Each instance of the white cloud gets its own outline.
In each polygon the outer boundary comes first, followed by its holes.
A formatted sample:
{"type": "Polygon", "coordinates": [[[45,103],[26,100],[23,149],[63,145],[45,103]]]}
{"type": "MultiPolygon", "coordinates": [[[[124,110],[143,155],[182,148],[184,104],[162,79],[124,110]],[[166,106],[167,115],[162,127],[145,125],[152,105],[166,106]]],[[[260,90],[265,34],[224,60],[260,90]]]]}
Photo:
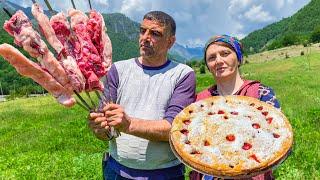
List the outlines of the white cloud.
{"type": "Polygon", "coordinates": [[[294,0],[287,0],[288,5],[289,4],[293,4],[294,2],[294,0]]]}
{"type": "Polygon", "coordinates": [[[254,5],[249,9],[250,10],[243,15],[249,20],[253,22],[267,22],[271,21],[275,18],[269,14],[269,12],[263,10],[262,5],[257,6],[255,5],[254,5]]]}
{"type": "Polygon", "coordinates": [[[285,0],[279,0],[277,1],[276,2],[276,8],[279,9],[283,8],[285,4],[285,0]]]}
{"type": "MultiPolygon", "coordinates": [[[[221,0],[217,1],[211,0],[91,0],[92,6],[100,12],[106,13],[121,12],[136,22],[140,22],[144,14],[152,10],[158,10],[163,11],[173,16],[176,21],[177,27],[177,42],[184,45],[195,46],[204,44],[209,37],[218,34],[228,34],[242,38],[246,35],[254,30],[259,29],[273,22],[280,20],[284,17],[288,17],[307,4],[311,0],[221,0]]],[[[70,0],[63,1],[59,0],[49,0],[53,8],[59,11],[68,9],[72,7],[70,0]]],[[[89,11],[88,0],[74,0],[77,8],[85,11],[89,11]]],[[[25,6],[31,6],[31,0],[19,0],[19,5],[25,6]]],[[[44,0],[36,0],[39,2],[45,7],[44,0]]],[[[18,0],[7,0],[17,4],[18,0]]]]}
{"type": "Polygon", "coordinates": [[[229,7],[228,8],[229,11],[232,11],[236,9],[242,9],[247,7],[252,1],[253,0],[231,0],[230,3],[229,7]]]}
{"type": "Polygon", "coordinates": [[[105,6],[109,6],[109,2],[106,0],[95,0],[97,1],[93,1],[97,4],[104,5],[105,6]]]}

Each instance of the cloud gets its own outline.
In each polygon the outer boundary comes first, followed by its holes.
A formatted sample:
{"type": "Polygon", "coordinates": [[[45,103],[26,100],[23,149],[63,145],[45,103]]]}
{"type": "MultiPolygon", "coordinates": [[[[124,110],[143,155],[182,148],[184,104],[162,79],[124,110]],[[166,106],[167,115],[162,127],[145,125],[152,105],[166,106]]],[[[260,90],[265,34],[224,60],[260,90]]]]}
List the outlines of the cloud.
{"type": "Polygon", "coordinates": [[[262,9],[262,5],[257,6],[253,5],[244,15],[244,17],[245,17],[249,20],[253,22],[259,22],[257,23],[263,22],[267,22],[271,21],[275,19],[275,17],[271,16],[269,12],[265,11],[262,9]]]}
{"type": "MultiPolygon", "coordinates": [[[[100,12],[107,13],[120,12],[124,14],[134,21],[141,22],[143,15],[152,10],[158,10],[163,11],[171,15],[176,21],[177,27],[177,31],[176,35],[178,43],[190,46],[196,46],[203,45],[210,36],[218,34],[228,34],[242,38],[252,31],[262,28],[267,25],[280,20],[285,17],[290,16],[309,2],[311,0],[222,0],[218,1],[208,0],[91,0],[92,6],[100,12]]],[[[65,11],[73,6],[70,0],[63,1],[59,0],[49,0],[53,8],[59,11],[65,11]]],[[[77,8],[84,11],[89,11],[89,5],[87,0],[74,0],[77,8]]],[[[25,7],[31,5],[31,0],[20,0],[19,4],[25,7]]],[[[39,1],[44,7],[45,7],[44,1],[39,1]]],[[[17,0],[7,0],[12,2],[17,3],[17,0]]]]}

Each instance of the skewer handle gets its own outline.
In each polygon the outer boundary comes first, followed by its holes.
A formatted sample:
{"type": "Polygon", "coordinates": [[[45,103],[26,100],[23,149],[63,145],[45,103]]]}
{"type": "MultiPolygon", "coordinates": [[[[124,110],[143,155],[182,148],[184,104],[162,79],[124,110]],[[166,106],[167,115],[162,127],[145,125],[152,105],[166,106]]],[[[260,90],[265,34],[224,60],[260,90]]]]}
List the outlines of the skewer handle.
{"type": "Polygon", "coordinates": [[[12,15],[7,9],[3,7],[3,9],[7,15],[8,15],[11,19],[12,15]]]}

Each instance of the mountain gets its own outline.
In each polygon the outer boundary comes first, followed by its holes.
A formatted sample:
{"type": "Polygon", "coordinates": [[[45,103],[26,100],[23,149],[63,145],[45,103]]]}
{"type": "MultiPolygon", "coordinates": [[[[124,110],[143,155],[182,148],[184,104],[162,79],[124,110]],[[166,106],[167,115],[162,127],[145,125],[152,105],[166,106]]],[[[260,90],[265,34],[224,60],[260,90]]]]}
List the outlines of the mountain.
{"type": "Polygon", "coordinates": [[[296,38],[301,42],[308,40],[310,34],[316,27],[320,25],[320,0],[311,0],[310,3],[305,6],[293,15],[290,17],[282,19],[282,20],[269,25],[259,30],[249,33],[245,38],[241,40],[244,45],[246,52],[252,53],[259,52],[265,50],[267,46],[278,40],[282,40],[288,37],[289,39],[296,38]]]}
{"type": "MultiPolygon", "coordinates": [[[[27,7],[27,8],[22,7],[17,4],[13,3],[9,1],[4,1],[0,6],[3,7],[4,7],[12,14],[17,10],[21,10],[29,17],[33,17],[32,13],[31,12],[31,7],[27,7]]],[[[49,16],[51,15],[50,11],[46,10],[44,10],[44,13],[49,16]]],[[[52,12],[55,13],[56,13],[56,11],[52,12]]]]}
{"type": "Polygon", "coordinates": [[[169,53],[173,55],[175,55],[181,58],[181,60],[186,61],[188,61],[192,59],[201,59],[203,55],[203,47],[196,47],[192,48],[187,46],[185,47],[177,43],[176,42],[170,50],[169,53]]]}

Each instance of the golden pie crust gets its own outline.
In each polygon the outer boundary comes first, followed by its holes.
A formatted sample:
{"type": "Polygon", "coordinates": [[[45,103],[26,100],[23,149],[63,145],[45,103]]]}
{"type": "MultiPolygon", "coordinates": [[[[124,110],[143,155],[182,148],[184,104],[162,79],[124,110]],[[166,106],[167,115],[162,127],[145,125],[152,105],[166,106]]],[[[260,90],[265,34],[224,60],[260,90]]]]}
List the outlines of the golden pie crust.
{"type": "Polygon", "coordinates": [[[293,140],[293,134],[291,126],[284,114],[278,109],[266,103],[254,98],[245,96],[214,96],[194,103],[188,106],[176,116],[172,124],[172,128],[170,134],[170,144],[173,151],[180,160],[184,163],[197,171],[217,177],[228,178],[233,178],[250,177],[262,173],[279,164],[285,159],[292,146],[293,140]]]}

